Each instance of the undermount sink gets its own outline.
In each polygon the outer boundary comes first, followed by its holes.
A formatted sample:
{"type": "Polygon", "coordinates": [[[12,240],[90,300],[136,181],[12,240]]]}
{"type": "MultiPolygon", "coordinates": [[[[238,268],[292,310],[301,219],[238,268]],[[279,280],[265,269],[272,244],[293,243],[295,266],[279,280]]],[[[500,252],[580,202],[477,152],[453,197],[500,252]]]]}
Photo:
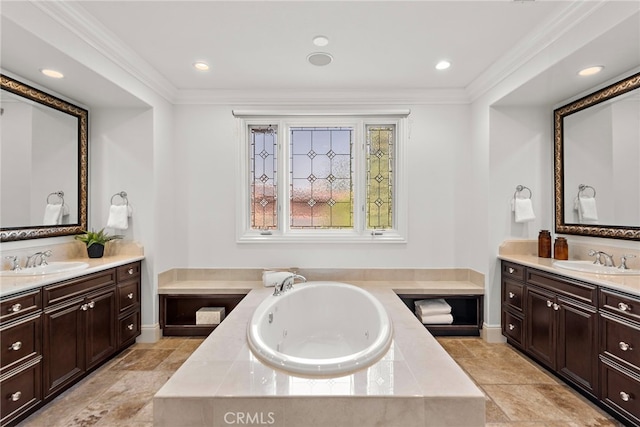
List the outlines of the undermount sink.
{"type": "Polygon", "coordinates": [[[640,275],[640,270],[634,269],[618,269],[620,268],[595,264],[591,261],[580,261],[575,260],[571,261],[554,261],[552,266],[564,269],[594,274],[611,275],[640,275]]]}
{"type": "Polygon", "coordinates": [[[90,265],[85,262],[51,262],[48,264],[30,268],[25,268],[18,270],[4,270],[0,271],[0,276],[14,276],[14,277],[46,275],[73,271],[85,269],[90,265]]]}

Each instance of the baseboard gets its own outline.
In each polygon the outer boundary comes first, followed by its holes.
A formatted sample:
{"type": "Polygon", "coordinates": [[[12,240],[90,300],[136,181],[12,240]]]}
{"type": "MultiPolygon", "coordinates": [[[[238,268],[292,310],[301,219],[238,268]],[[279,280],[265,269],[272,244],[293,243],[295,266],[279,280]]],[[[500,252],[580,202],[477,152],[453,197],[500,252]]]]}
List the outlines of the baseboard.
{"type": "Polygon", "coordinates": [[[506,342],[506,338],[502,334],[502,330],[501,325],[493,326],[487,325],[485,322],[481,331],[481,336],[486,342],[491,343],[502,343],[506,342]]]}
{"type": "Polygon", "coordinates": [[[162,336],[162,332],[158,323],[152,325],[141,325],[141,335],[137,337],[136,342],[141,343],[154,343],[160,340],[161,336],[162,336]]]}

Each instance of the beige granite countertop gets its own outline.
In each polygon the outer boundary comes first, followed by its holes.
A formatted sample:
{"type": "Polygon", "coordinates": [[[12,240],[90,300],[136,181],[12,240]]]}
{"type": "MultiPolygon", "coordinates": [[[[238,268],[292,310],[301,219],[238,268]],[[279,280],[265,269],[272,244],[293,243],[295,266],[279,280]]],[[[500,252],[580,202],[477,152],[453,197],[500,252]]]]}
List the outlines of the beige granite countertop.
{"type": "Polygon", "coordinates": [[[113,256],[107,256],[100,258],[83,258],[67,259],[64,261],[77,262],[84,262],[89,265],[85,269],[53,274],[28,276],[0,276],[0,297],[4,297],[51,284],[60,282],[126,264],[144,259],[144,255],[117,255],[113,256]]]}
{"type": "MultiPolygon", "coordinates": [[[[523,265],[592,284],[622,291],[638,296],[640,296],[640,275],[616,275],[596,274],[576,271],[560,268],[554,266],[555,259],[551,258],[541,258],[536,255],[537,251],[537,242],[533,241],[506,241],[501,245],[498,256],[499,259],[523,265]]],[[[590,258],[585,254],[591,245],[572,245],[570,249],[569,259],[585,260],[590,258]]],[[[627,249],[623,249],[607,248],[607,251],[613,253],[633,253],[637,251],[627,249]]]]}
{"type": "MultiPolygon", "coordinates": [[[[392,289],[396,294],[453,295],[484,295],[484,276],[474,271],[465,269],[296,269],[296,272],[306,277],[308,281],[336,281],[373,289],[392,289]]],[[[174,269],[159,275],[158,294],[200,294],[207,292],[226,294],[247,293],[252,290],[263,288],[261,276],[263,269],[174,269]]]]}

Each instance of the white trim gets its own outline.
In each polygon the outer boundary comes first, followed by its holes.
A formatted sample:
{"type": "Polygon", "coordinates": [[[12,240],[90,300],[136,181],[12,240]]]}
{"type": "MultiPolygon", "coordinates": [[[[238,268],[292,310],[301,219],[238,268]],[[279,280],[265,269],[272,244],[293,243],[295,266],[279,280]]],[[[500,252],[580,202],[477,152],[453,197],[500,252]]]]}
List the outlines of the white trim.
{"type": "Polygon", "coordinates": [[[349,112],[345,110],[325,111],[318,115],[300,111],[293,115],[285,115],[285,110],[271,109],[257,112],[245,110],[237,110],[232,113],[237,117],[238,153],[238,161],[241,166],[238,170],[237,189],[237,210],[236,234],[238,243],[403,243],[407,243],[408,203],[406,197],[405,146],[408,142],[408,109],[399,110],[375,110],[377,114],[362,114],[362,109],[349,112]],[[288,131],[289,127],[310,126],[337,126],[354,127],[354,170],[353,187],[359,190],[354,190],[354,229],[330,230],[324,229],[312,230],[290,229],[288,215],[279,215],[278,230],[273,230],[267,235],[250,227],[249,186],[249,125],[266,125],[278,126],[278,213],[289,213],[288,174],[289,150],[288,131]],[[362,191],[366,186],[364,147],[364,133],[366,124],[394,125],[396,130],[395,162],[393,199],[394,207],[394,228],[389,230],[367,230],[362,191]],[[389,114],[378,114],[383,111],[389,114]]]}
{"type": "Polygon", "coordinates": [[[162,332],[160,328],[159,323],[152,325],[141,325],[141,335],[137,337],[136,342],[139,343],[154,343],[160,340],[162,336],[162,332]]]}
{"type": "Polygon", "coordinates": [[[481,336],[483,340],[489,343],[506,343],[506,338],[502,334],[502,329],[500,325],[494,326],[490,326],[485,323],[484,324],[481,332],[481,336]]]}
{"type": "Polygon", "coordinates": [[[397,117],[407,117],[412,110],[408,109],[388,110],[382,109],[343,110],[339,109],[327,110],[306,110],[302,109],[290,110],[280,109],[258,110],[241,110],[232,110],[232,114],[237,118],[270,117],[286,117],[290,118],[299,117],[358,117],[362,118],[367,117],[382,117],[386,118],[397,117]]]}

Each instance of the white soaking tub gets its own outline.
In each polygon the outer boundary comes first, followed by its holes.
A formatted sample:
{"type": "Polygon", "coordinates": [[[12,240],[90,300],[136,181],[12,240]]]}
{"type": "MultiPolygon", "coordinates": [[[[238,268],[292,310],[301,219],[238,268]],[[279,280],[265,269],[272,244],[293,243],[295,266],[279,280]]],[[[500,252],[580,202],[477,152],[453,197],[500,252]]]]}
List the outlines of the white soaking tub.
{"type": "Polygon", "coordinates": [[[385,354],[392,340],[393,330],[390,318],[381,303],[367,291],[352,285],[336,282],[317,281],[298,284],[292,289],[280,295],[267,297],[256,309],[248,323],[247,336],[249,346],[254,355],[269,365],[285,371],[306,375],[331,375],[349,372],[369,366],[385,354]]]}

